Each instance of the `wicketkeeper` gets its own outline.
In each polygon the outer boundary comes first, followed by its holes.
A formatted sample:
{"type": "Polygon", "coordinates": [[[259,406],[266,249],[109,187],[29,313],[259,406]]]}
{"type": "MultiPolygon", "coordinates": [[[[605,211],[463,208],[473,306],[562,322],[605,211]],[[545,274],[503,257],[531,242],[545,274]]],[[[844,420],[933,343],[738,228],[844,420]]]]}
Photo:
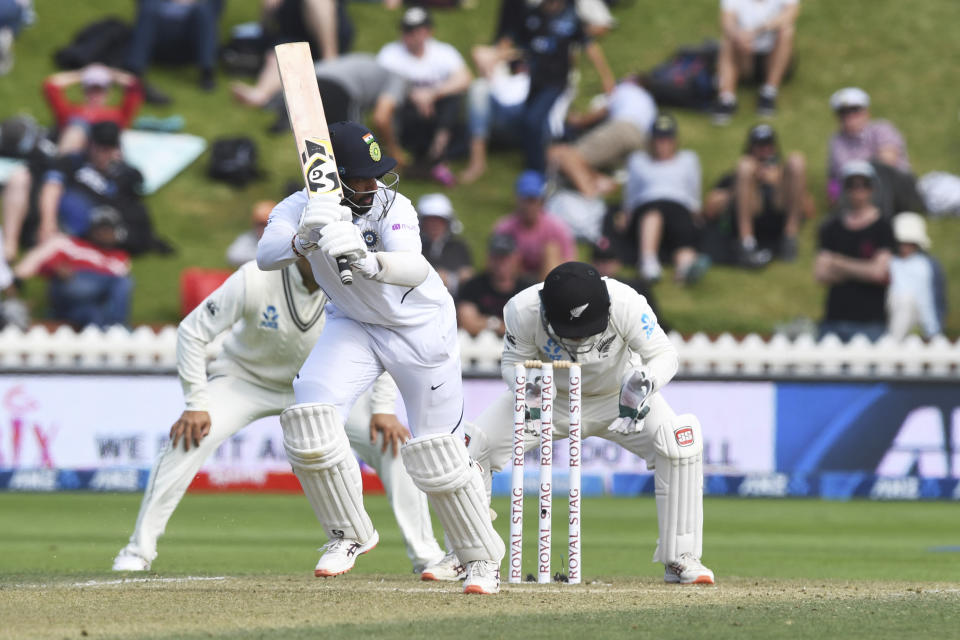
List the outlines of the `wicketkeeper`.
{"type": "MultiPolygon", "coordinates": [[[[514,365],[529,360],[570,360],[582,365],[582,437],[597,436],[615,442],[646,460],[648,468],[654,469],[659,538],[653,561],[665,564],[665,582],[714,584],[714,573],[702,564],[702,435],[699,420],[692,414],[677,415],[658,391],[673,378],[678,368],[678,355],[645,299],[630,287],[611,278],[601,278],[593,266],[571,261],[553,269],[542,284],[531,286],[510,299],[504,309],[505,333],[501,374],[512,390],[514,386],[514,365]]],[[[507,390],[468,427],[470,455],[485,469],[488,492],[491,472],[501,470],[509,463],[513,444],[514,393],[507,390]]],[[[568,416],[562,411],[554,411],[553,439],[568,437],[568,416]]],[[[556,376],[556,408],[568,405],[568,379],[562,374],[556,376]]],[[[525,450],[533,449],[539,441],[539,419],[527,420],[525,450]]],[[[539,406],[539,388],[528,383],[527,408],[539,406]]]]}

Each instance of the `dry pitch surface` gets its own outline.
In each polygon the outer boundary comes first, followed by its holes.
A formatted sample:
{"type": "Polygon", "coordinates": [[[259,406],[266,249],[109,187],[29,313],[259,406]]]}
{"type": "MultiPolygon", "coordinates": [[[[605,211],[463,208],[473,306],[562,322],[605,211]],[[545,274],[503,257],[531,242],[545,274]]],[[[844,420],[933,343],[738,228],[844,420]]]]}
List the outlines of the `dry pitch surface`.
{"type": "Polygon", "coordinates": [[[198,638],[221,637],[268,638],[348,637],[359,634],[381,637],[442,637],[499,638],[574,637],[588,632],[598,637],[720,638],[767,637],[820,638],[827,637],[914,638],[921,627],[947,625],[960,613],[960,585],[943,583],[764,581],[753,579],[728,579],[713,587],[668,586],[653,579],[616,579],[579,585],[505,585],[498,596],[463,596],[455,584],[420,583],[412,576],[349,575],[327,581],[299,576],[243,577],[220,576],[164,577],[153,574],[141,577],[13,583],[0,585],[0,638],[198,638]]]}

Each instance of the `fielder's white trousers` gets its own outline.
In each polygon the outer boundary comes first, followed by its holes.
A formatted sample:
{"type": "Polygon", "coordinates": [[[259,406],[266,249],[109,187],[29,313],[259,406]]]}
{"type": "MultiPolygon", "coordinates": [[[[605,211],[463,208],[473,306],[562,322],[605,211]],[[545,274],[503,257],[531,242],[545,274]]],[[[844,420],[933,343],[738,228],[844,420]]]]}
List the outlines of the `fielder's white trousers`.
{"type": "MultiPolygon", "coordinates": [[[[167,443],[152,468],[129,548],[151,562],[156,556],[157,539],[164,531],[170,517],[205,460],[226,440],[256,419],[276,415],[294,403],[293,393],[273,391],[230,376],[213,378],[209,383],[211,430],[199,445],[185,452],[181,442],[175,450],[167,443]]],[[[369,435],[370,411],[368,398],[365,394],[354,406],[345,423],[350,444],[361,458],[375,469],[384,486],[406,545],[408,555],[416,571],[441,558],[443,553],[434,539],[426,495],[414,486],[399,457],[394,457],[391,450],[381,454],[381,440],[371,444],[369,435]]]]}
{"type": "Polygon", "coordinates": [[[293,383],[297,403],[322,403],[335,405],[344,420],[359,397],[384,370],[390,373],[397,385],[404,402],[411,432],[415,437],[439,433],[462,433],[463,394],[458,339],[453,302],[443,307],[430,319],[421,325],[397,327],[366,324],[329,312],[324,330],[293,383]]]}

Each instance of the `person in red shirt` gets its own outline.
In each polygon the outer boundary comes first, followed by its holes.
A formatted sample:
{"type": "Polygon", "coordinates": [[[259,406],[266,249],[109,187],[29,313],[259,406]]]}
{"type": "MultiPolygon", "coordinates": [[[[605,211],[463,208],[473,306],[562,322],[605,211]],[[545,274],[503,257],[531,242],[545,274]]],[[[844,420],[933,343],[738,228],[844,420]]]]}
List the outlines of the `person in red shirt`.
{"type": "Polygon", "coordinates": [[[60,154],[81,151],[86,144],[90,126],[99,122],[108,121],[116,123],[120,128],[128,128],[132,122],[143,101],[143,88],[139,80],[134,75],[98,64],[92,64],[81,70],[59,72],[47,78],[43,85],[44,93],[55,118],[60,134],[60,154]],[[78,84],[82,86],[84,98],[81,102],[71,101],[67,96],[67,88],[78,84]],[[110,89],[115,84],[123,89],[123,99],[119,105],[110,104],[110,89]]]}
{"type": "Polygon", "coordinates": [[[128,253],[116,247],[122,240],[125,231],[118,212],[110,206],[99,206],[92,215],[90,228],[84,239],[58,234],[29,251],[14,269],[16,277],[23,279],[40,274],[50,279],[49,294],[52,319],[65,321],[79,328],[93,324],[102,328],[118,324],[127,325],[133,285],[130,275],[131,261],[128,253]]]}

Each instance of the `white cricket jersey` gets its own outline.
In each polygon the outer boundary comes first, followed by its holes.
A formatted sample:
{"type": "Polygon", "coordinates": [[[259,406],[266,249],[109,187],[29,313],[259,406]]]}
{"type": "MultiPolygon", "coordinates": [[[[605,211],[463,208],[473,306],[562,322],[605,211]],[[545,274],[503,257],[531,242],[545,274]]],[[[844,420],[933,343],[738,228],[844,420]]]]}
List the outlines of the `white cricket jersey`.
{"type": "MultiPolygon", "coordinates": [[[[294,263],[278,271],[262,272],[253,261],[242,266],[188,315],[178,326],[177,367],[188,410],[208,410],[207,377],[232,376],[273,391],[292,392],[292,381],[323,330],[325,296],[322,291],[308,292],[294,263]],[[207,366],[207,348],[218,335],[228,330],[221,353],[207,366]]],[[[382,376],[374,386],[373,413],[394,413],[397,389],[389,376],[382,376]]]]}
{"type": "MultiPolygon", "coordinates": [[[[504,308],[505,333],[501,369],[502,377],[512,389],[514,382],[514,365],[527,359],[550,360],[574,360],[582,365],[582,391],[583,395],[606,396],[618,394],[625,371],[643,366],[655,383],[654,390],[658,390],[674,376],[678,368],[678,356],[676,350],[658,323],[655,315],[645,298],[630,287],[614,279],[604,278],[610,298],[609,324],[603,333],[588,340],[593,346],[588,353],[571,355],[546,332],[541,319],[540,298],[541,283],[523,290],[508,301],[504,308]]],[[[568,382],[566,375],[556,375],[557,390],[566,395],[568,382]]]]}
{"type": "MultiPolygon", "coordinates": [[[[415,287],[387,284],[357,275],[351,286],[343,286],[335,261],[323,251],[315,250],[308,255],[316,279],[328,297],[328,314],[341,315],[362,323],[387,326],[410,326],[423,324],[445,305],[453,305],[452,299],[435,269],[431,266],[426,281],[415,287]]],[[[382,202],[376,197],[369,215],[353,217],[353,222],[360,228],[368,252],[384,251],[421,253],[420,230],[416,211],[408,198],[398,194],[386,215],[380,217],[382,202]]],[[[258,248],[258,262],[263,269],[276,269],[297,259],[292,247],[292,239],[296,235],[302,211],[307,202],[306,189],[285,198],[272,212],[258,248]]]]}

